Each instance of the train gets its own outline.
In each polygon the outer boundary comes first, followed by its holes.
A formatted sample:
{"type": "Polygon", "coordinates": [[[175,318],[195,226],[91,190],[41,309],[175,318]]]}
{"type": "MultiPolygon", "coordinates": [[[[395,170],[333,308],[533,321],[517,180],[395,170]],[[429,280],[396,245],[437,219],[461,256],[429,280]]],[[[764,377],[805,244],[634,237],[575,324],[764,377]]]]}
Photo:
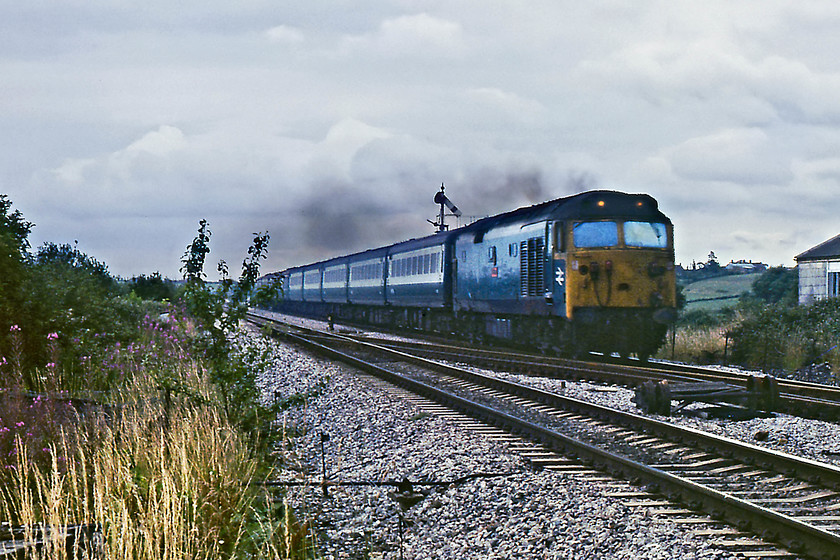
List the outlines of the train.
{"type": "MultiPolygon", "coordinates": [[[[677,318],[673,222],[659,210],[657,201],[649,195],[605,190],[593,190],[490,216],[451,230],[442,228],[435,234],[268,274],[260,282],[280,282],[283,294],[270,308],[287,313],[457,336],[476,341],[498,340],[574,357],[591,351],[647,360],[663,343],[669,326],[677,318]]],[[[449,202],[440,192],[434,201],[449,202]]]]}

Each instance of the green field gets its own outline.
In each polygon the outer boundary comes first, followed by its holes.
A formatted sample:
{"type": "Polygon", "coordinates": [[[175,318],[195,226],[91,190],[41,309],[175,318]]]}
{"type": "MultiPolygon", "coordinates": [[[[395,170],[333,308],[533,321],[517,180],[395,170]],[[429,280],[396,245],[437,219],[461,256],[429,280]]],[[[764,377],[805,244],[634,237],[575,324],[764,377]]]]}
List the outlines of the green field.
{"type": "Polygon", "coordinates": [[[760,277],[762,273],[732,275],[702,280],[687,284],[683,284],[683,291],[687,301],[686,310],[691,311],[700,310],[715,311],[725,307],[730,307],[736,305],[740,296],[750,290],[754,281],[760,277]]]}

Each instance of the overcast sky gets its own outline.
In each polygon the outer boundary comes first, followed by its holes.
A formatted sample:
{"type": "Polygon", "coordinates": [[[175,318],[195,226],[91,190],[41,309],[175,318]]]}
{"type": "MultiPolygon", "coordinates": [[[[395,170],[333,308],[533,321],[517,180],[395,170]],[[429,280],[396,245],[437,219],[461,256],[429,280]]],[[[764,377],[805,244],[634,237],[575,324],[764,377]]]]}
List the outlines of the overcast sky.
{"type": "Polygon", "coordinates": [[[31,242],[73,243],[123,277],[156,272],[179,278],[180,259],[203,218],[213,231],[208,271],[222,258],[237,272],[254,232],[268,231],[272,240],[264,272],[432,233],[437,208],[431,200],[441,184],[466,215],[488,215],[593,188],[650,193],[675,223],[677,262],[705,261],[710,250],[724,263],[741,258],[790,265],[794,256],[840,232],[840,3],[834,1],[493,1],[220,1],[0,0],[0,188],[35,226],[31,242]]]}

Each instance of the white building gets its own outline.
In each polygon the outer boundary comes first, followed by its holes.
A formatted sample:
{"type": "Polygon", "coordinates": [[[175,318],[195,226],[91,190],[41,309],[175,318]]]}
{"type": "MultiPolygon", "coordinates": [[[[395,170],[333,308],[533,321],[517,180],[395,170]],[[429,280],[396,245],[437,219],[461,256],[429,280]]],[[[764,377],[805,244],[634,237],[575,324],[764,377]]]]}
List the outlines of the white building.
{"type": "Polygon", "coordinates": [[[840,296],[840,234],[796,256],[799,272],[799,304],[808,304],[821,299],[840,296]]]}

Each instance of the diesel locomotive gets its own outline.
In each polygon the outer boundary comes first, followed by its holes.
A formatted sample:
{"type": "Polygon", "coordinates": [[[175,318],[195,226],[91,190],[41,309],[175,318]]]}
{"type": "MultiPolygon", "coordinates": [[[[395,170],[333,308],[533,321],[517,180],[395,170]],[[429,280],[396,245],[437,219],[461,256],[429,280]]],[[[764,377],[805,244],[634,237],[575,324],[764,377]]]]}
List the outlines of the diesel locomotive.
{"type": "Polygon", "coordinates": [[[289,313],[456,335],[478,340],[496,338],[575,356],[591,351],[648,359],[662,344],[669,324],[676,319],[673,225],[650,195],[601,190],[591,191],[484,218],[464,227],[266,275],[263,281],[280,280],[284,294],[274,309],[289,313]]]}

